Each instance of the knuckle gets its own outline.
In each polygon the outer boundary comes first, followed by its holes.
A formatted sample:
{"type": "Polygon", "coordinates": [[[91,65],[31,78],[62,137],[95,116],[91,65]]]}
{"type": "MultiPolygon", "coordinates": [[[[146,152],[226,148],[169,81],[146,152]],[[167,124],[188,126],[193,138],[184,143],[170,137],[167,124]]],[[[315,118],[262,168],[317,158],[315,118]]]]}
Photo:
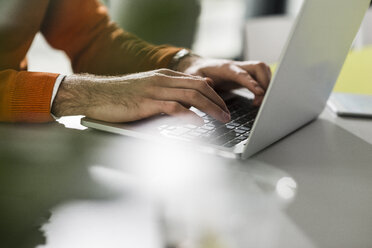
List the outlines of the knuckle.
{"type": "Polygon", "coordinates": [[[209,89],[209,85],[207,81],[205,80],[198,80],[196,84],[196,87],[201,90],[204,91],[209,89]]]}
{"type": "Polygon", "coordinates": [[[168,102],[166,106],[166,107],[170,113],[176,113],[180,111],[180,104],[176,102],[168,102]]]}
{"type": "Polygon", "coordinates": [[[235,74],[237,79],[241,79],[246,77],[251,75],[246,71],[244,70],[240,70],[235,73],[237,74],[235,74]]]}
{"type": "Polygon", "coordinates": [[[210,88],[208,83],[205,79],[203,82],[202,80],[200,85],[201,89],[206,90],[208,90],[210,88]]]}
{"type": "Polygon", "coordinates": [[[229,70],[233,68],[233,65],[230,63],[226,63],[228,62],[224,63],[220,66],[221,69],[225,69],[229,70]]]}
{"type": "Polygon", "coordinates": [[[186,90],[185,92],[185,96],[187,99],[196,100],[199,98],[199,93],[195,90],[186,90]]]}
{"type": "Polygon", "coordinates": [[[267,65],[263,62],[259,62],[256,64],[258,68],[263,69],[267,70],[265,69],[267,69],[267,65]]]}
{"type": "Polygon", "coordinates": [[[198,100],[199,99],[201,94],[197,91],[196,90],[192,90],[190,94],[190,98],[194,100],[198,100]]]}
{"type": "Polygon", "coordinates": [[[247,71],[243,70],[239,70],[237,73],[238,76],[245,76],[249,75],[247,71]]]}

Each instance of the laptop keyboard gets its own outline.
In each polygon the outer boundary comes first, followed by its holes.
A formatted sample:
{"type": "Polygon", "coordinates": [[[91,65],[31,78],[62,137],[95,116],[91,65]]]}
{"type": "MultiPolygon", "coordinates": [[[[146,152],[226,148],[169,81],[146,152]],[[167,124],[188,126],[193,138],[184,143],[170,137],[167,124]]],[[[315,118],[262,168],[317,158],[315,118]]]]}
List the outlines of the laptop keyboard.
{"type": "Polygon", "coordinates": [[[198,115],[204,119],[204,126],[184,125],[164,125],[158,128],[162,134],[168,137],[181,139],[189,141],[196,141],[230,148],[246,140],[249,136],[259,108],[252,105],[252,100],[243,97],[237,96],[226,101],[226,104],[231,114],[231,121],[225,124],[218,121],[203,112],[197,112],[198,115]]]}

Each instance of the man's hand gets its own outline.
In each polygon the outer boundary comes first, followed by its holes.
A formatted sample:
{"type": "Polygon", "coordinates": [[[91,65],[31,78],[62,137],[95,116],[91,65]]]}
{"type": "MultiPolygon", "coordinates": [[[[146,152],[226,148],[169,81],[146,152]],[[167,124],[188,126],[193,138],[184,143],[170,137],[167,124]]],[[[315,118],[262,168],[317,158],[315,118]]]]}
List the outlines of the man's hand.
{"type": "Polygon", "coordinates": [[[57,116],[76,115],[84,115],[91,118],[111,122],[128,122],[137,120],[163,113],[185,119],[189,122],[199,125],[204,124],[203,120],[193,112],[188,109],[189,106],[193,106],[208,114],[221,122],[228,122],[230,119],[230,114],[224,102],[211,86],[212,83],[210,79],[197,76],[192,76],[166,69],[159,70],[141,73],[118,77],[99,77],[91,75],[79,75],[67,76],[62,83],[52,106],[52,113],[57,116]]]}
{"type": "Polygon", "coordinates": [[[271,79],[271,70],[265,63],[248,61],[246,62],[239,62],[227,60],[207,59],[195,56],[190,56],[181,60],[176,69],[187,74],[203,77],[207,77],[212,79],[214,84],[213,87],[218,91],[224,91],[242,87],[249,89],[255,96],[254,105],[260,105],[262,101],[271,79]]]}

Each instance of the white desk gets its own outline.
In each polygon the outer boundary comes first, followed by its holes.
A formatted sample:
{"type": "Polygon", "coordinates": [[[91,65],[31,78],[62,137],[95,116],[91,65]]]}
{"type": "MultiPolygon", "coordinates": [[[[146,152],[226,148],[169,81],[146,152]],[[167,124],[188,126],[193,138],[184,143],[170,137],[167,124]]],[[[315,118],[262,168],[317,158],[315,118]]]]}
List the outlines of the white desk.
{"type": "Polygon", "coordinates": [[[248,160],[243,161],[231,160],[194,152],[186,149],[168,148],[172,155],[167,155],[164,147],[125,137],[89,130],[78,130],[68,129],[58,124],[36,125],[0,125],[0,196],[0,236],[4,247],[33,247],[44,242],[38,224],[44,230],[47,242],[37,247],[57,248],[64,247],[94,248],[99,247],[162,247],[166,243],[184,242],[185,247],[271,247],[370,247],[372,243],[372,120],[339,119],[326,109],[320,119],[248,160]],[[49,216],[49,223],[45,224],[49,216]]]}

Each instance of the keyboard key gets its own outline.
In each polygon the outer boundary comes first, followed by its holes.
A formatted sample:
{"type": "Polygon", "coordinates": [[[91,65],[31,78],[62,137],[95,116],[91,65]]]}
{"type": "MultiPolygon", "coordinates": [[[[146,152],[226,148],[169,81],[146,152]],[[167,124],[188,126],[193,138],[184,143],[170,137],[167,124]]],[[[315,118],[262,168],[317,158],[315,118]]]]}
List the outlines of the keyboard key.
{"type": "Polygon", "coordinates": [[[187,134],[194,137],[195,137],[195,138],[203,136],[202,135],[202,134],[198,132],[194,131],[192,131],[187,134]]]}
{"type": "Polygon", "coordinates": [[[186,126],[185,124],[185,127],[191,129],[195,129],[199,127],[191,124],[187,124],[186,126]]]}
{"type": "Polygon", "coordinates": [[[237,137],[236,139],[242,141],[247,139],[247,137],[246,137],[242,135],[242,136],[237,137]]]}
{"type": "Polygon", "coordinates": [[[200,139],[205,142],[209,142],[213,137],[213,134],[211,133],[207,133],[202,135],[201,134],[200,139]]]}
{"type": "Polygon", "coordinates": [[[231,125],[227,124],[226,127],[228,129],[234,129],[237,127],[235,125],[231,125]]]}
{"type": "Polygon", "coordinates": [[[173,130],[165,130],[166,134],[170,135],[179,136],[184,134],[190,131],[190,129],[183,127],[178,127],[173,130]]]}
{"type": "Polygon", "coordinates": [[[251,130],[252,129],[244,126],[241,126],[237,128],[237,130],[241,130],[246,132],[247,131],[251,130]]]}
{"type": "Polygon", "coordinates": [[[217,128],[213,125],[205,125],[201,127],[203,129],[209,131],[216,129],[217,128]]]}
{"type": "Polygon", "coordinates": [[[219,121],[215,120],[210,123],[210,124],[214,125],[216,128],[220,127],[225,125],[225,124],[219,121]]]}
{"type": "Polygon", "coordinates": [[[232,126],[236,127],[239,127],[240,125],[240,124],[233,121],[230,122],[226,124],[232,126]]]}
{"type": "Polygon", "coordinates": [[[160,130],[162,130],[168,127],[168,125],[162,125],[157,128],[160,130]]]}
{"type": "Polygon", "coordinates": [[[236,131],[237,130],[232,130],[229,134],[231,138],[231,140],[235,138],[236,137],[240,136],[242,134],[236,131]]]}
{"type": "Polygon", "coordinates": [[[196,137],[189,134],[185,134],[181,136],[183,138],[192,141],[190,140],[195,140],[196,137]]]}
{"type": "Polygon", "coordinates": [[[238,118],[240,119],[235,120],[235,122],[241,125],[245,124],[251,120],[251,119],[244,117],[242,118],[238,118]]]}
{"type": "Polygon", "coordinates": [[[227,134],[230,138],[231,140],[241,135],[237,132],[235,131],[237,130],[233,130],[231,131],[227,134]]]}
{"type": "Polygon", "coordinates": [[[245,133],[242,135],[248,138],[250,134],[250,131],[245,133]]]}
{"type": "Polygon", "coordinates": [[[245,124],[241,126],[251,129],[252,129],[254,123],[254,119],[253,121],[248,122],[245,124]]]}
{"type": "Polygon", "coordinates": [[[247,132],[246,131],[237,129],[235,129],[235,132],[239,134],[243,134],[247,132]]]}
{"type": "Polygon", "coordinates": [[[194,131],[197,132],[201,134],[204,134],[208,132],[208,130],[201,128],[197,129],[194,131]]]}
{"type": "Polygon", "coordinates": [[[231,112],[233,113],[230,113],[231,119],[234,120],[240,117],[241,116],[237,113],[235,112],[231,112]]]}
{"type": "Polygon", "coordinates": [[[240,116],[242,116],[247,113],[246,110],[242,109],[240,109],[235,112],[240,116]]]}

